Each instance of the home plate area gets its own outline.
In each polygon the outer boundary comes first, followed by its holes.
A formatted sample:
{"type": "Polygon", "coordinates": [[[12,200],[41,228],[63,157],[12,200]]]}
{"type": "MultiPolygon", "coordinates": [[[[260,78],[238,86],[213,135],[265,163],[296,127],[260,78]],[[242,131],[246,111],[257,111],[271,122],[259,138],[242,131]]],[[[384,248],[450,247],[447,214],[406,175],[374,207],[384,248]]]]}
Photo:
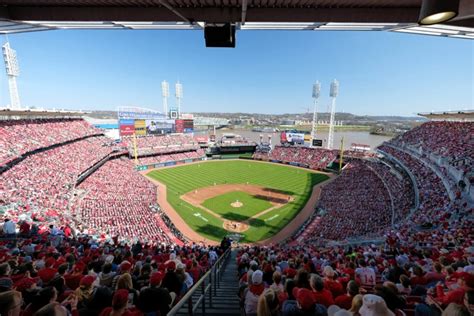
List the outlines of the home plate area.
{"type": "Polygon", "coordinates": [[[202,209],[216,217],[222,219],[224,229],[233,232],[245,232],[249,227],[249,223],[252,218],[256,218],[283,206],[289,202],[293,201],[293,197],[285,192],[260,186],[247,184],[222,184],[205,187],[189,192],[181,196],[181,199],[193,205],[202,209]]]}

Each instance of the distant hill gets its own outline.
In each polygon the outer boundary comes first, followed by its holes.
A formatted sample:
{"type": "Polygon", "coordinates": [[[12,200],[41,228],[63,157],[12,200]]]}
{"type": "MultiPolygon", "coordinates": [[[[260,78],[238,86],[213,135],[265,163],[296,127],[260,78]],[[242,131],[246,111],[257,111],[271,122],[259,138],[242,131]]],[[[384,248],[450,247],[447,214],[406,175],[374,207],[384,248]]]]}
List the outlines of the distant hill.
{"type": "MultiPolygon", "coordinates": [[[[291,120],[312,120],[312,113],[300,113],[272,114],[250,113],[243,113],[207,112],[194,112],[194,116],[213,117],[226,118],[230,120],[237,119],[253,118],[253,119],[258,120],[279,121],[284,119],[291,120]]],[[[421,117],[386,116],[362,116],[349,113],[337,112],[336,115],[336,120],[344,121],[345,124],[364,125],[366,124],[371,125],[377,122],[422,122],[427,120],[421,117]]],[[[91,111],[88,115],[89,117],[99,119],[117,119],[117,111],[91,111]]],[[[329,113],[318,113],[318,120],[329,120],[329,113]]]]}

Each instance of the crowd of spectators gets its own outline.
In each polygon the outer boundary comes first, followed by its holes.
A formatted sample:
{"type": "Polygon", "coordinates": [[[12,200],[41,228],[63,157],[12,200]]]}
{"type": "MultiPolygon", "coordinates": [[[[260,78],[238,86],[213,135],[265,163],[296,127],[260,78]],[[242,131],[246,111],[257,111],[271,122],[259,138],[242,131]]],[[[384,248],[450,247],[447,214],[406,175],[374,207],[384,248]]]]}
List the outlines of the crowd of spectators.
{"type": "Polygon", "coordinates": [[[325,168],[337,158],[337,151],[318,148],[314,148],[295,146],[276,146],[269,152],[255,152],[253,156],[254,159],[265,160],[273,160],[288,163],[294,163],[314,169],[317,169],[321,170],[325,168]]]}
{"type": "Polygon", "coordinates": [[[421,147],[425,153],[434,153],[446,159],[458,168],[466,171],[472,171],[474,167],[474,143],[472,136],[474,133],[474,122],[431,121],[423,124],[407,132],[392,140],[391,143],[399,146],[403,146],[407,144],[417,148],[421,147]]]}
{"type": "Polygon", "coordinates": [[[392,211],[390,197],[387,190],[382,181],[366,163],[365,161],[354,159],[346,166],[340,176],[322,187],[321,194],[317,206],[318,210],[313,218],[314,223],[309,222],[305,232],[302,232],[306,241],[314,239],[339,240],[348,238],[380,233],[384,229],[388,227],[391,223],[392,217],[392,211]]]}
{"type": "Polygon", "coordinates": [[[65,211],[72,196],[72,190],[80,174],[114,151],[109,139],[103,136],[97,136],[84,139],[70,143],[31,155],[1,173],[0,200],[4,206],[15,205],[15,209],[11,211],[28,213],[34,211],[42,212],[51,209],[61,212],[65,211]]]}
{"type": "Polygon", "coordinates": [[[395,166],[386,162],[382,162],[370,160],[363,162],[376,173],[382,180],[385,184],[386,188],[389,190],[391,199],[392,199],[395,213],[394,216],[394,222],[398,222],[406,218],[415,205],[415,192],[410,178],[402,168],[395,168],[395,166]]]}
{"type": "MultiPolygon", "coordinates": [[[[156,202],[156,187],[134,170],[134,166],[129,159],[118,159],[106,162],[101,167],[98,163],[115,157],[120,149],[108,138],[101,135],[90,135],[86,133],[99,132],[81,120],[47,120],[31,121],[25,120],[22,125],[19,121],[2,123],[10,135],[14,132],[24,132],[30,146],[27,150],[30,154],[17,161],[11,166],[2,170],[0,188],[1,214],[15,222],[25,222],[33,225],[35,231],[43,232],[52,224],[62,227],[73,227],[100,240],[114,238],[131,242],[138,240],[170,244],[182,244],[182,239],[176,238],[177,230],[163,214],[156,202]],[[36,132],[28,134],[23,128],[37,128],[36,132]],[[86,171],[91,173],[85,180],[77,186],[86,171]],[[36,144],[37,148],[30,145],[36,144]]],[[[15,146],[4,142],[5,146],[15,146]]]]}
{"type": "Polygon", "coordinates": [[[87,136],[101,134],[101,131],[91,126],[85,121],[81,119],[22,119],[20,120],[4,120],[0,121],[0,166],[27,153],[38,149],[47,147],[87,136]]]}
{"type": "Polygon", "coordinates": [[[135,171],[133,164],[127,157],[108,161],[80,184],[77,188],[78,194],[84,193],[74,204],[72,213],[82,224],[80,229],[90,235],[95,235],[102,239],[108,239],[118,236],[120,240],[140,240],[146,242],[155,242],[169,244],[179,242],[163,221],[158,211],[156,186],[135,171]]]}
{"type": "MultiPolygon", "coordinates": [[[[353,246],[326,246],[318,247],[306,241],[290,246],[284,244],[265,247],[256,246],[246,247],[238,251],[237,258],[241,306],[247,316],[273,316],[360,315],[364,316],[409,315],[472,315],[474,311],[474,250],[472,238],[434,239],[432,244],[422,247],[408,240],[402,241],[400,235],[394,235],[381,245],[353,246]],[[461,314],[451,314],[453,310],[459,310],[461,314]]],[[[473,233],[466,226],[464,230],[471,238],[473,233]]],[[[417,232],[411,235],[416,238],[417,232]]]]}
{"type": "Polygon", "coordinates": [[[422,225],[440,220],[449,214],[445,210],[448,210],[450,201],[449,196],[444,186],[441,178],[430,168],[418,159],[411,155],[405,152],[386,145],[379,146],[379,149],[384,152],[389,154],[394,157],[408,168],[410,172],[414,175],[419,192],[419,206],[418,210],[414,212],[413,216],[410,218],[413,223],[422,225]]]}
{"type": "Polygon", "coordinates": [[[200,149],[189,151],[170,154],[165,154],[157,155],[142,157],[138,158],[139,165],[147,165],[165,163],[169,162],[173,162],[187,160],[191,160],[203,158],[205,155],[204,149],[198,148],[200,149]]]}
{"type": "Polygon", "coordinates": [[[42,234],[28,234],[25,239],[14,241],[0,240],[0,315],[18,316],[22,315],[91,315],[96,316],[129,315],[165,315],[202,276],[224,251],[220,248],[197,245],[184,246],[154,245],[136,243],[131,246],[124,243],[115,242],[100,242],[87,236],[77,236],[77,238],[68,238],[65,231],[54,227],[42,234]]]}
{"type": "Polygon", "coordinates": [[[164,154],[178,152],[188,150],[190,151],[199,149],[200,147],[198,143],[191,134],[166,134],[162,135],[151,135],[134,137],[130,136],[122,137],[122,142],[128,146],[130,153],[134,153],[134,144],[136,141],[137,152],[138,156],[157,154],[164,154]]]}

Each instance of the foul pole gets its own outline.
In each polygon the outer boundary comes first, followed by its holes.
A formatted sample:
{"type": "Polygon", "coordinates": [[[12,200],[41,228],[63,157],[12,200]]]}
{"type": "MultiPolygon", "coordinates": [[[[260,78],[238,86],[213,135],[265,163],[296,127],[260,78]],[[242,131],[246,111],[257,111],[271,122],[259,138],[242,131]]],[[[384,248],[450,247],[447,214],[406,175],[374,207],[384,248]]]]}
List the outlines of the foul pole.
{"type": "Polygon", "coordinates": [[[344,140],[344,137],[342,137],[341,140],[340,152],[339,167],[339,173],[340,173],[342,169],[343,157],[344,140]]]}
{"type": "Polygon", "coordinates": [[[135,165],[138,165],[138,153],[137,146],[136,133],[134,133],[133,136],[134,153],[134,157],[135,165]]]}

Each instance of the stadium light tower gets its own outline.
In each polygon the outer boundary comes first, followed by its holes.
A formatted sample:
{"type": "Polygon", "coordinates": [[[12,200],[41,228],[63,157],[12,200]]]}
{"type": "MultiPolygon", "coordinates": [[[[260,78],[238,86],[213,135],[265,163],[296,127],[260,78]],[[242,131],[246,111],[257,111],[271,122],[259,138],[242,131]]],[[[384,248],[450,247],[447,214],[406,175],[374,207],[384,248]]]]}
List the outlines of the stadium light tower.
{"type": "Polygon", "coordinates": [[[175,86],[175,91],[177,102],[177,107],[178,117],[181,117],[181,100],[183,97],[183,89],[182,84],[178,83],[180,82],[178,81],[175,86]]]}
{"type": "Polygon", "coordinates": [[[332,99],[330,113],[329,133],[328,138],[327,145],[327,149],[332,149],[333,144],[334,132],[335,107],[336,105],[336,98],[338,94],[339,86],[339,82],[335,79],[334,79],[330,87],[330,96],[332,99]]]}
{"type": "MultiPolygon", "coordinates": [[[[316,139],[317,123],[317,106],[318,100],[320,96],[321,85],[319,81],[315,81],[317,82],[313,85],[312,97],[314,101],[313,114],[312,126],[311,135],[312,140],[316,139]]],[[[313,146],[311,143],[311,147],[313,146]]]]}
{"type": "Polygon", "coordinates": [[[17,59],[16,51],[10,48],[9,41],[2,46],[4,60],[5,62],[6,71],[8,78],[9,89],[10,97],[10,103],[11,101],[10,108],[13,109],[19,109],[21,108],[19,96],[16,79],[20,74],[19,67],[17,59]]]}
{"type": "Polygon", "coordinates": [[[168,104],[169,90],[169,86],[168,82],[164,81],[161,84],[162,89],[163,105],[163,111],[166,116],[167,118],[168,116],[168,104]]]}

